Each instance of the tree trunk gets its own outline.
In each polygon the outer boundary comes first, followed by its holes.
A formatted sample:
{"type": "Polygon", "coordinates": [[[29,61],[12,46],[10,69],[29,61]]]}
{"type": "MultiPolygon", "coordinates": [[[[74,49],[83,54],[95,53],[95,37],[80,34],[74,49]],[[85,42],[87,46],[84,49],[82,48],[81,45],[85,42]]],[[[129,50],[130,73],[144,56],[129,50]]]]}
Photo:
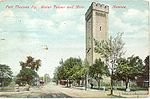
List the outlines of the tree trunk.
{"type": "Polygon", "coordinates": [[[69,80],[69,87],[71,87],[72,82],[69,80]]]}
{"type": "Polygon", "coordinates": [[[98,90],[100,90],[100,78],[98,81],[98,90]]]}
{"type": "Polygon", "coordinates": [[[1,89],[5,88],[4,87],[4,78],[1,82],[1,89]]]}
{"type": "Polygon", "coordinates": [[[126,83],[126,90],[128,87],[129,79],[126,79],[125,85],[126,83]]]}
{"type": "Polygon", "coordinates": [[[82,85],[80,84],[80,80],[78,80],[78,86],[82,85]]]}
{"type": "Polygon", "coordinates": [[[76,81],[77,85],[78,87],[79,85],[79,80],[76,81]]]}
{"type": "Polygon", "coordinates": [[[128,87],[128,82],[126,82],[126,90],[128,87]]]}
{"type": "Polygon", "coordinates": [[[111,83],[110,88],[111,86],[111,91],[110,95],[113,95],[113,71],[112,69],[111,79],[111,83]]]}
{"type": "Polygon", "coordinates": [[[88,88],[88,73],[86,71],[85,80],[85,90],[89,89],[88,88]]]}
{"type": "Polygon", "coordinates": [[[56,83],[58,86],[58,82],[59,82],[57,79],[56,83]]]}
{"type": "Polygon", "coordinates": [[[67,88],[68,86],[68,78],[67,80],[67,88]]]}
{"type": "Polygon", "coordinates": [[[84,86],[84,79],[82,79],[81,86],[84,86]]]}

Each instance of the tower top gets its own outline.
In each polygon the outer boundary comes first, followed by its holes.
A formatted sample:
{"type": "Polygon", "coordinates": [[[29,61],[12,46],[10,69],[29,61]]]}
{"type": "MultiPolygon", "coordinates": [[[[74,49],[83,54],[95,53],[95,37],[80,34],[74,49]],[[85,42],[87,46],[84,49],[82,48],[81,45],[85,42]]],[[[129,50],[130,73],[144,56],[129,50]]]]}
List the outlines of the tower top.
{"type": "Polygon", "coordinates": [[[91,12],[93,10],[101,11],[107,13],[109,13],[109,6],[107,5],[102,4],[94,2],[92,2],[92,3],[85,14],[85,16],[88,16],[91,12]]]}

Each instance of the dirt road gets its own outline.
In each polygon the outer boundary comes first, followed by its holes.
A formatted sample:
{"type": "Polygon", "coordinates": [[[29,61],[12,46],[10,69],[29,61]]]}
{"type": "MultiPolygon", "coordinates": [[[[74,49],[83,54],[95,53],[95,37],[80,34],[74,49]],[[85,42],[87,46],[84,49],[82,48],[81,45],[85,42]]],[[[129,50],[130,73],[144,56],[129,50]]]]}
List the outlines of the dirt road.
{"type": "Polygon", "coordinates": [[[110,91],[95,90],[90,89],[85,91],[83,88],[75,88],[77,87],[69,88],[64,87],[66,86],[57,85],[53,83],[49,83],[49,84],[42,86],[39,88],[38,87],[34,87],[30,88],[30,91],[11,92],[0,92],[0,98],[10,97],[13,98],[72,98],[70,97],[79,98],[100,98],[100,97],[104,98],[108,97],[106,98],[113,97],[147,97],[146,92],[142,93],[143,91],[141,92],[137,92],[136,94],[132,92],[131,92],[127,94],[127,93],[122,94],[123,92],[121,91],[114,91],[115,96],[110,96],[108,95],[110,91]],[[144,95],[140,95],[141,93],[144,95]],[[136,95],[137,93],[138,95],[136,95]]]}

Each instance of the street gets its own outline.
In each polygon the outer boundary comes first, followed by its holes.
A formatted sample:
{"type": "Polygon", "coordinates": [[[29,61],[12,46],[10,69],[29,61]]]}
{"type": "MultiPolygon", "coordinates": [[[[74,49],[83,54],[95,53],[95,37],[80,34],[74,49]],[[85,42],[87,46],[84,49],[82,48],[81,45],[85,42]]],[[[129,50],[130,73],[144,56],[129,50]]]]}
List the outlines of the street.
{"type": "Polygon", "coordinates": [[[109,92],[111,91],[105,91],[99,90],[89,89],[85,91],[84,88],[76,88],[78,87],[66,88],[65,86],[57,85],[53,83],[49,83],[45,85],[40,87],[41,88],[34,87],[30,88],[30,91],[11,92],[0,92],[0,97],[3,98],[7,97],[16,98],[93,98],[91,97],[98,98],[102,97],[104,98],[109,97],[107,98],[112,97],[147,97],[146,92],[147,91],[143,92],[139,92],[138,95],[134,93],[130,92],[130,94],[125,94],[127,93],[121,94],[123,92],[119,91],[121,92],[117,91],[114,91],[115,96],[109,96],[109,92]]]}
{"type": "Polygon", "coordinates": [[[19,98],[55,98],[56,97],[61,98],[65,98],[69,97],[68,98],[71,96],[68,96],[60,92],[60,91],[56,89],[58,89],[57,86],[53,85],[55,84],[50,83],[44,86],[40,86],[38,89],[38,87],[34,87],[30,88],[30,91],[26,91],[14,92],[0,92],[0,97],[6,98],[4,97],[19,98]]]}

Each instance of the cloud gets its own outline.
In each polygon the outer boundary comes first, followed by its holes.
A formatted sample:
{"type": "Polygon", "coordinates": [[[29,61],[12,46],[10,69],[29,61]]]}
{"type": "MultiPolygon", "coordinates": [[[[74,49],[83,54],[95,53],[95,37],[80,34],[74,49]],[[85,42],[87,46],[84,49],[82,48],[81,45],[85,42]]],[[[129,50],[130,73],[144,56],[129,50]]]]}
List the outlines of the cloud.
{"type": "Polygon", "coordinates": [[[123,36],[123,40],[125,43],[125,50],[127,50],[126,55],[124,56],[128,57],[132,55],[132,54],[139,55],[143,60],[148,54],[149,47],[148,49],[149,43],[148,25],[148,13],[147,9],[142,11],[142,10],[137,9],[133,8],[125,10],[122,14],[118,14],[117,11],[118,10],[112,9],[110,8],[109,26],[111,34],[113,35],[118,32],[124,32],[123,36]]]}
{"type": "MultiPolygon", "coordinates": [[[[9,22],[13,22],[13,17],[15,16],[13,11],[11,10],[3,10],[5,11],[1,11],[0,14],[0,22],[3,23],[7,21],[9,18],[9,22]]],[[[2,25],[2,24],[1,23],[1,25],[2,25]]]]}
{"type": "MultiPolygon", "coordinates": [[[[144,35],[146,34],[148,33],[145,31],[148,31],[147,25],[149,24],[147,24],[148,20],[148,15],[147,17],[148,13],[147,10],[144,10],[143,12],[139,10],[135,9],[129,9],[126,11],[122,13],[124,14],[120,15],[119,15],[112,9],[113,10],[109,12],[111,12],[110,15],[110,25],[109,25],[111,29],[119,32],[123,32],[128,34],[129,36],[133,36],[133,34],[136,38],[137,34],[142,34],[144,33],[144,35]]],[[[142,37],[143,35],[141,36],[142,37]]]]}
{"type": "Polygon", "coordinates": [[[24,24],[25,22],[29,17],[30,16],[26,13],[28,12],[24,12],[18,11],[20,12],[14,12],[14,10],[4,10],[0,12],[0,22],[4,24],[0,24],[0,28],[4,29],[3,30],[3,32],[13,32],[13,34],[16,30],[16,32],[19,31],[23,31],[28,30],[24,28],[26,28],[26,24],[24,24]]]}
{"type": "Polygon", "coordinates": [[[0,32],[2,32],[3,31],[0,27],[0,32]]]}
{"type": "Polygon", "coordinates": [[[5,11],[1,11],[0,14],[1,17],[14,17],[14,15],[13,11],[9,10],[3,10],[5,11]]]}
{"type": "Polygon", "coordinates": [[[77,26],[77,30],[80,31],[81,34],[79,34],[84,36],[85,34],[85,24],[80,24],[77,26]]]}
{"type": "MultiPolygon", "coordinates": [[[[79,9],[81,10],[77,9],[69,9],[65,8],[63,9],[56,9],[56,12],[52,15],[50,15],[52,19],[56,21],[57,22],[69,20],[71,21],[74,20],[78,21],[79,23],[79,19],[77,20],[76,19],[80,17],[78,16],[82,16],[84,13],[83,14],[84,10],[85,9],[79,9]]],[[[62,6],[66,6],[68,5],[64,5],[62,6]]]]}
{"type": "Polygon", "coordinates": [[[141,11],[141,10],[131,8],[130,10],[129,8],[127,12],[123,12],[123,16],[128,19],[130,20],[133,19],[140,20],[146,22],[144,21],[148,19],[148,10],[141,11]]]}
{"type": "Polygon", "coordinates": [[[150,0],[143,0],[146,1],[150,2],[150,0]]]}
{"type": "Polygon", "coordinates": [[[49,20],[44,19],[40,19],[34,18],[36,19],[28,19],[26,24],[28,29],[33,29],[33,28],[37,29],[40,28],[45,27],[45,26],[49,28],[50,27],[54,25],[53,21],[49,19],[49,20]]]}
{"type": "Polygon", "coordinates": [[[73,33],[77,33],[78,32],[76,26],[79,25],[75,22],[77,21],[65,20],[67,21],[62,21],[60,22],[58,27],[59,33],[67,34],[74,35],[73,33]],[[70,30],[71,30],[71,31],[70,32],[70,30]]]}

